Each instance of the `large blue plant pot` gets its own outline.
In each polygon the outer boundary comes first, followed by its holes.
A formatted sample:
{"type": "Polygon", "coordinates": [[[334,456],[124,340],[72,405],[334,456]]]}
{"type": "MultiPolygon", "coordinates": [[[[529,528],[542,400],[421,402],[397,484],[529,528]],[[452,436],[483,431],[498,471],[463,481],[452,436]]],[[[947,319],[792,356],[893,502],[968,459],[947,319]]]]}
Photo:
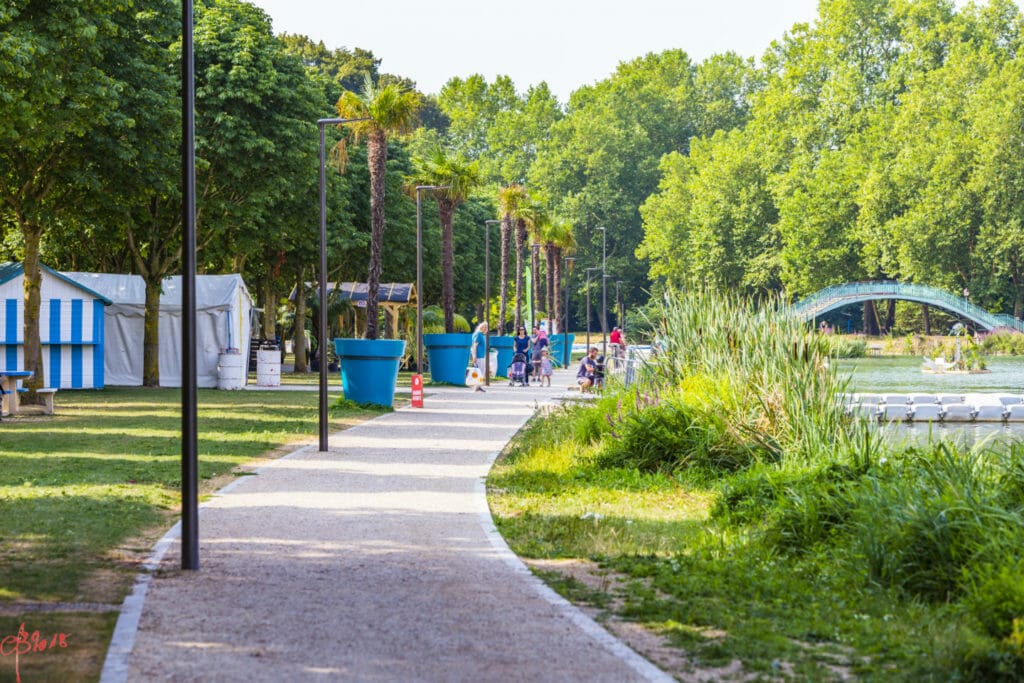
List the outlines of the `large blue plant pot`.
{"type": "Polygon", "coordinates": [[[514,343],[512,337],[504,336],[493,336],[490,340],[490,348],[497,351],[497,368],[492,368],[492,372],[497,376],[506,376],[507,370],[512,362],[514,343]]]}
{"type": "Polygon", "coordinates": [[[393,403],[399,365],[405,349],[405,340],[334,339],[334,346],[340,362],[340,371],[345,398],[360,404],[374,404],[391,407],[393,403]]]}
{"type": "Polygon", "coordinates": [[[548,336],[550,344],[549,354],[555,361],[563,367],[567,367],[571,364],[572,360],[571,356],[575,335],[571,334],[554,334],[548,336]],[[568,342],[566,344],[566,338],[568,338],[568,342]]]}
{"type": "Polygon", "coordinates": [[[466,373],[469,361],[472,335],[468,333],[423,334],[423,342],[427,353],[431,380],[436,383],[443,383],[455,385],[465,385],[466,373]]]}

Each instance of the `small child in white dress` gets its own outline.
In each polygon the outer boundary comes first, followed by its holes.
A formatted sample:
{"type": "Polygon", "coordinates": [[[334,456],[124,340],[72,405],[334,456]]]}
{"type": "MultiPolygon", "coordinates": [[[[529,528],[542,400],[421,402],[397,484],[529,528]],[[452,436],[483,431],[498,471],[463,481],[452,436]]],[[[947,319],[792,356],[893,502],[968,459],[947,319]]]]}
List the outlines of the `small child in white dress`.
{"type": "Polygon", "coordinates": [[[553,364],[551,358],[550,360],[548,349],[545,348],[542,352],[540,367],[541,386],[551,386],[551,379],[553,375],[553,364]]]}

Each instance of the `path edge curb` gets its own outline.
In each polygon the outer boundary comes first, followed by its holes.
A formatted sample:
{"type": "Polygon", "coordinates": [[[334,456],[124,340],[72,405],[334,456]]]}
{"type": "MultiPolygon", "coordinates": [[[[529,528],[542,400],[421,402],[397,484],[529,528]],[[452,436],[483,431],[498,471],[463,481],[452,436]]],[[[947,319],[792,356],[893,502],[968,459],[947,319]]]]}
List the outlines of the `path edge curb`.
{"type": "MultiPolygon", "coordinates": [[[[565,618],[583,631],[605,649],[624,662],[640,676],[652,683],[674,683],[676,679],[658,667],[611,633],[585,613],[551,588],[531,571],[511,549],[496,527],[487,501],[486,478],[504,447],[489,455],[488,474],[477,480],[475,494],[479,521],[495,552],[505,563],[565,618]]],[[[525,420],[516,432],[525,424],[525,420]]]]}

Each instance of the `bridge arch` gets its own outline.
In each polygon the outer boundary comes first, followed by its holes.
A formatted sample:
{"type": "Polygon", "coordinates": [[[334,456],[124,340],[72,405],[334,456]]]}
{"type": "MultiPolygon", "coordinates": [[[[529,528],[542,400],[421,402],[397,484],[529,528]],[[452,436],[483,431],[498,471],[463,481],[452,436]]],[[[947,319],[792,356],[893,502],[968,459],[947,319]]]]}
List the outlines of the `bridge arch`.
{"type": "Polygon", "coordinates": [[[931,286],[891,281],[874,281],[870,282],[855,282],[827,287],[793,305],[791,309],[793,313],[808,321],[838,308],[870,300],[891,299],[913,301],[945,310],[974,323],[979,327],[991,331],[997,329],[1010,329],[1024,333],[1024,322],[1006,314],[993,314],[961,297],[931,286]]]}

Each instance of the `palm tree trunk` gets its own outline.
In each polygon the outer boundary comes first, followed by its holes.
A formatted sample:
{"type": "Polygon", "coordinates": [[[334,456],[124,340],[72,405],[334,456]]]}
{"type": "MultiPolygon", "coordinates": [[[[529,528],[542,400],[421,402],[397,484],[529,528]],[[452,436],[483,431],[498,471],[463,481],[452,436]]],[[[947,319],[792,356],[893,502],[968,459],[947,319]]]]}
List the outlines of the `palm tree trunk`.
{"type": "Polygon", "coordinates": [[[515,228],[516,270],[515,274],[516,280],[515,301],[516,305],[515,314],[515,323],[514,328],[517,330],[523,324],[522,309],[522,304],[524,284],[523,277],[524,266],[522,253],[527,231],[525,221],[517,218],[515,228]]]}
{"type": "Polygon", "coordinates": [[[561,249],[556,246],[552,246],[552,254],[551,258],[552,268],[552,279],[554,286],[552,300],[553,319],[557,328],[557,333],[564,333],[562,318],[563,312],[562,296],[559,291],[561,287],[562,279],[561,266],[562,268],[561,253],[561,249]]]}
{"type": "Polygon", "coordinates": [[[554,245],[549,242],[545,246],[545,256],[546,260],[545,277],[545,294],[546,312],[550,321],[549,328],[549,332],[553,332],[554,328],[554,320],[557,320],[554,301],[555,297],[553,255],[554,245]]]}
{"type": "Polygon", "coordinates": [[[387,140],[383,130],[375,129],[370,134],[368,140],[368,164],[370,175],[371,197],[371,229],[370,256],[367,280],[366,332],[365,338],[373,340],[378,339],[378,303],[377,298],[382,270],[382,246],[385,227],[385,186],[387,151],[387,140]]]}
{"type": "Polygon", "coordinates": [[[533,303],[531,315],[531,326],[537,327],[536,315],[540,312],[537,300],[540,293],[539,280],[539,256],[537,248],[531,246],[530,254],[531,262],[531,298],[533,303]]]}
{"type": "Polygon", "coordinates": [[[454,318],[455,308],[454,285],[453,223],[453,218],[455,207],[455,202],[449,199],[440,198],[438,202],[439,217],[441,225],[442,257],[442,271],[443,275],[442,290],[442,305],[444,316],[445,333],[454,333],[454,318]]]}
{"type": "Polygon", "coordinates": [[[498,334],[505,334],[506,330],[507,308],[507,303],[509,284],[509,255],[512,232],[512,220],[510,214],[504,214],[501,221],[500,283],[500,304],[498,320],[498,334]]]}

